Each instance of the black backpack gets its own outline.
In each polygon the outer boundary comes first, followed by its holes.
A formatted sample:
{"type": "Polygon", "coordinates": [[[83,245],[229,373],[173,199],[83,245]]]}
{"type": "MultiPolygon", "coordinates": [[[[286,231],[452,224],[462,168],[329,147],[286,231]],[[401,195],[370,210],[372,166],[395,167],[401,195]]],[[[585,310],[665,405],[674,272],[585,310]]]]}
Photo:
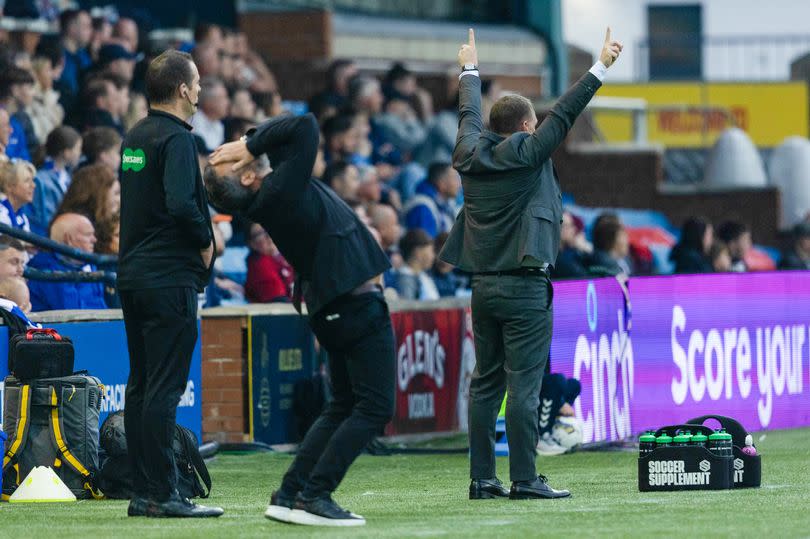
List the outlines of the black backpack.
{"type": "MultiPolygon", "coordinates": [[[[129,499],[132,495],[132,474],[127,451],[124,423],[124,412],[120,411],[109,415],[102,425],[100,432],[100,444],[107,457],[102,466],[96,481],[97,486],[108,499],[129,499]]],[[[199,453],[197,439],[193,431],[176,424],[173,446],[178,479],[177,488],[180,496],[191,499],[196,497],[207,498],[210,494],[212,484],[210,476],[204,461],[199,453]]]]}

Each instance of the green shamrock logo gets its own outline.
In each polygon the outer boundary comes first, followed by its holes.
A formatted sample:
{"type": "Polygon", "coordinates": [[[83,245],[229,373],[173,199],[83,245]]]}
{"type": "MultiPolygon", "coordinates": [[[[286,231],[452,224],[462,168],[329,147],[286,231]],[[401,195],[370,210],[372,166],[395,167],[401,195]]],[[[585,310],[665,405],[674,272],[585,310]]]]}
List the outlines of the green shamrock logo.
{"type": "Polygon", "coordinates": [[[145,152],[140,148],[133,150],[129,148],[125,148],[123,152],[122,161],[122,170],[127,171],[131,169],[134,172],[138,172],[144,168],[146,164],[145,152]]]}

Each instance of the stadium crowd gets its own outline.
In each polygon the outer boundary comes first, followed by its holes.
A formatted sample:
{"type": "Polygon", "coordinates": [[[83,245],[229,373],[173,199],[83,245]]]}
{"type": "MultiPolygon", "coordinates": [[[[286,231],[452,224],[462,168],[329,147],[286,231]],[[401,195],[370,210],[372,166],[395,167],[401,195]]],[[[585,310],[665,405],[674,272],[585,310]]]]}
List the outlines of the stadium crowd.
{"type": "MultiPolygon", "coordinates": [[[[397,62],[380,79],[361,72],[351,60],[335,60],[329,69],[323,91],[313,96],[289,96],[293,101],[283,101],[273,74],[242,32],[203,23],[196,28],[193,42],[178,45],[192,54],[202,77],[198,111],[192,121],[201,168],[217,145],[240,138],[265,118],[304,111],[303,104],[316,115],[321,127],[321,147],[312,175],[327,184],[355,210],[391,259],[394,268],[384,276],[388,293],[404,299],[425,300],[468,294],[469,278],[436,258],[463,202],[460,177],[451,164],[457,126],[455,105],[437,111],[429,92],[420,87],[416,75],[397,62]]],[[[122,135],[147,114],[143,75],[151,52],[136,21],[105,11],[94,17],[85,10],[70,10],[51,15],[59,30],[56,36],[40,32],[34,25],[0,33],[0,223],[42,235],[87,253],[117,254],[122,135]]],[[[238,248],[248,251],[245,280],[216,274],[205,298],[209,306],[223,300],[256,302],[291,301],[293,272],[261,226],[224,215],[213,216],[220,250],[238,248]]],[[[553,272],[558,279],[593,275],[648,274],[654,271],[649,251],[631,244],[626,227],[615,213],[602,213],[587,230],[582,218],[569,211],[563,216],[561,253],[553,272]]],[[[745,255],[751,247],[751,234],[745,224],[730,221],[714,226],[697,216],[683,224],[679,241],[669,256],[677,273],[746,271],[745,255]]],[[[29,280],[28,289],[8,299],[34,310],[117,307],[114,290],[94,282],[49,282],[29,280]]],[[[37,252],[7,235],[0,238],[0,290],[18,290],[25,266],[42,270],[94,272],[95,266],[48,252],[37,252]]],[[[796,226],[794,248],[782,257],[782,268],[810,270],[810,222],[796,226]]],[[[501,92],[496,82],[484,82],[484,113],[501,92]]]]}

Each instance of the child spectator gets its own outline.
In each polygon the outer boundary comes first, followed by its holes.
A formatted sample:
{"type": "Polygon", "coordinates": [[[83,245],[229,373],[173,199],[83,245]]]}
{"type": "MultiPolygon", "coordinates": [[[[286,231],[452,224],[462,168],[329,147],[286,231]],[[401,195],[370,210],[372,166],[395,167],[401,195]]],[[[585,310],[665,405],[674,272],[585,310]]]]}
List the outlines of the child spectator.
{"type": "Polygon", "coordinates": [[[37,172],[31,163],[19,160],[0,162],[0,222],[21,230],[30,231],[30,224],[28,218],[21,209],[33,201],[35,186],[34,177],[37,172]]]}
{"type": "Polygon", "coordinates": [[[82,164],[82,167],[96,164],[102,164],[108,167],[113,173],[118,174],[121,164],[121,148],[122,138],[115,129],[107,127],[96,127],[85,132],[82,146],[85,159],[82,164]]]}
{"type": "Polygon", "coordinates": [[[750,231],[744,224],[733,221],[727,221],[720,226],[718,230],[718,238],[727,245],[732,260],[731,271],[738,272],[747,272],[748,268],[744,258],[752,246],[752,240],[750,231]]]}
{"type": "Polygon", "coordinates": [[[36,173],[34,199],[29,212],[32,231],[46,237],[48,226],[63,198],[71,182],[71,171],[77,166],[81,156],[82,146],[82,138],[76,130],[68,126],[61,126],[56,128],[48,135],[45,146],[46,158],[44,164],[36,173]]]}
{"type": "Polygon", "coordinates": [[[713,242],[713,226],[701,217],[691,217],[682,225],[680,241],[673,247],[669,258],[675,265],[675,273],[708,273],[712,271],[712,267],[708,255],[713,242]]]}
{"type": "Polygon", "coordinates": [[[408,231],[400,242],[400,250],[404,259],[404,263],[397,272],[396,279],[396,288],[401,299],[416,300],[435,300],[440,298],[436,285],[427,272],[432,268],[435,258],[434,242],[425,231],[418,228],[408,231]]]}
{"type": "Polygon", "coordinates": [[[252,303],[283,302],[291,301],[294,276],[292,268],[283,257],[267,232],[261,225],[255,223],[250,226],[248,242],[251,251],[247,259],[248,270],[245,286],[245,294],[248,301],[252,303]]]}

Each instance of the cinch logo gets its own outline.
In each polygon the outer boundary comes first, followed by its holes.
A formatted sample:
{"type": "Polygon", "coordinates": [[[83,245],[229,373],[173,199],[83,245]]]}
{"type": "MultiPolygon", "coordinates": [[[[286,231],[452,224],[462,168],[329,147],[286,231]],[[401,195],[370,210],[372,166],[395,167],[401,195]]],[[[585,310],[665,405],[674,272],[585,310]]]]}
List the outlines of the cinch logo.
{"type": "Polygon", "coordinates": [[[144,168],[146,164],[145,152],[140,148],[133,150],[129,148],[125,148],[122,157],[122,171],[126,171],[131,170],[135,172],[138,172],[144,168]]]}

